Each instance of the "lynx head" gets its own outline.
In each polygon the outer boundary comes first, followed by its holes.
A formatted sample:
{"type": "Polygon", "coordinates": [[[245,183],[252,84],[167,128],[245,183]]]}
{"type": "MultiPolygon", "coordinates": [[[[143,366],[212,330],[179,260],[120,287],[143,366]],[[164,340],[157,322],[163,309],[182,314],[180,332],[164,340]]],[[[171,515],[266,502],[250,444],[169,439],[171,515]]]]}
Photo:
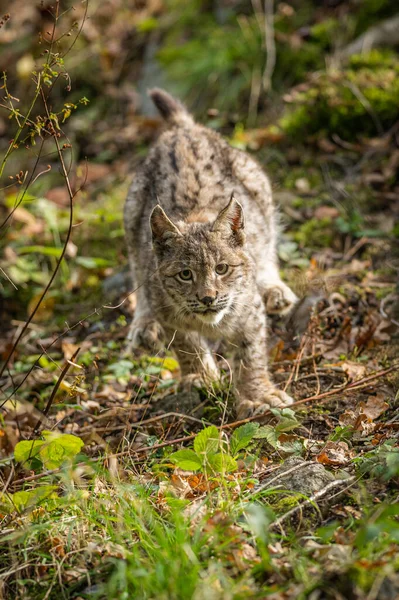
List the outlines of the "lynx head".
{"type": "Polygon", "coordinates": [[[252,285],[254,273],[251,259],[245,249],[244,219],[241,205],[232,197],[229,203],[212,222],[187,224],[183,222],[173,223],[159,205],[154,208],[150,218],[153,240],[153,245],[157,258],[159,275],[164,291],[170,299],[170,307],[177,317],[195,318],[205,323],[216,325],[233,309],[241,292],[252,285]]]}

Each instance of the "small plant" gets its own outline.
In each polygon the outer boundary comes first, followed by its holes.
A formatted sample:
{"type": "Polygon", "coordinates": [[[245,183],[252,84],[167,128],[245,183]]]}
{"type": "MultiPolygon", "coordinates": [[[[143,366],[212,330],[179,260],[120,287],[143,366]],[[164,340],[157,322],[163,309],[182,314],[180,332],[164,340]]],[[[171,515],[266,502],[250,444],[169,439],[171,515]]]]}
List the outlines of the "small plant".
{"type": "Polygon", "coordinates": [[[264,440],[276,450],[281,450],[287,453],[293,453],[297,454],[302,452],[302,443],[299,438],[291,440],[283,441],[281,440],[281,436],[295,429],[300,426],[300,422],[297,420],[294,410],[287,408],[281,410],[277,409],[271,409],[271,411],[278,419],[277,424],[273,426],[271,425],[266,425],[258,428],[254,436],[257,440],[264,440]]]}
{"type": "Polygon", "coordinates": [[[35,508],[45,501],[51,499],[55,500],[59,497],[56,492],[57,486],[51,485],[46,485],[37,487],[31,490],[25,490],[16,492],[13,494],[0,494],[0,507],[1,511],[7,514],[10,514],[16,511],[20,513],[31,508],[35,508]]]}
{"type": "Polygon", "coordinates": [[[184,470],[197,471],[199,470],[210,474],[231,472],[237,469],[237,463],[234,457],[228,451],[227,445],[223,443],[220,438],[220,433],[216,426],[210,426],[198,433],[194,441],[194,449],[183,449],[176,452],[168,457],[177,466],[184,470]]]}
{"type": "Polygon", "coordinates": [[[395,444],[395,440],[389,440],[375,449],[365,454],[354,459],[354,461],[358,468],[361,474],[369,474],[370,476],[379,478],[383,480],[387,481],[399,475],[399,448],[393,444],[395,444]]]}
{"type": "Polygon", "coordinates": [[[79,452],[85,443],[77,436],[70,434],[63,434],[44,430],[42,433],[44,440],[21,441],[15,446],[14,457],[17,462],[27,464],[33,469],[42,467],[46,469],[55,469],[61,466],[67,461],[71,461],[79,452]]]}
{"type": "Polygon", "coordinates": [[[255,422],[249,422],[236,429],[232,435],[229,443],[223,440],[220,432],[216,426],[211,426],[204,429],[195,436],[194,449],[183,449],[171,454],[168,458],[177,466],[182,469],[192,471],[201,471],[209,474],[224,473],[237,470],[237,459],[243,450],[248,450],[254,441],[265,440],[274,448],[296,453],[302,451],[302,444],[296,440],[286,443],[281,443],[279,438],[282,434],[292,430],[300,425],[291,409],[286,408],[282,410],[272,409],[271,412],[279,419],[275,426],[269,425],[261,426],[255,422]]]}

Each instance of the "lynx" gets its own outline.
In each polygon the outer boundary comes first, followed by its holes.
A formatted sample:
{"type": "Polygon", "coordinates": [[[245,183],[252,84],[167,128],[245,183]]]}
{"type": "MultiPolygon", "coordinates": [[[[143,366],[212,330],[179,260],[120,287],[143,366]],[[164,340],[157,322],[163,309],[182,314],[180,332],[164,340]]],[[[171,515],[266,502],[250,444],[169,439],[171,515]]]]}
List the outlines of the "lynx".
{"type": "Polygon", "coordinates": [[[166,346],[176,352],[184,383],[208,382],[220,376],[209,344],[223,339],[225,348],[233,351],[233,371],[238,418],[260,414],[271,407],[290,405],[293,399],[285,392],[276,388],[269,377],[267,363],[267,314],[288,312],[296,301],[296,296],[280,278],[276,253],[277,224],[269,180],[257,163],[245,153],[233,148],[217,133],[196,123],[181,103],[161,89],[153,89],[150,95],[167,126],[150,151],[143,165],[137,172],[127,198],[124,217],[130,264],[137,295],[137,305],[128,338],[132,347],[140,347],[150,351],[166,346]]]}

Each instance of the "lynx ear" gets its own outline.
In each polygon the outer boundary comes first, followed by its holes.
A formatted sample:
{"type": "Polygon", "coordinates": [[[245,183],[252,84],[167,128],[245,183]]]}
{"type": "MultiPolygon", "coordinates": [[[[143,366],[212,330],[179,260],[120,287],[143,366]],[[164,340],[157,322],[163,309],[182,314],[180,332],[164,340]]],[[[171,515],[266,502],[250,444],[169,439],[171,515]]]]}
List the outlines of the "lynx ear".
{"type": "Polygon", "coordinates": [[[244,227],[244,216],[241,204],[234,198],[234,194],[233,193],[227,206],[221,210],[213,226],[212,230],[220,233],[232,238],[237,245],[243,245],[245,240],[244,227]]]}
{"type": "Polygon", "coordinates": [[[182,235],[179,230],[168,217],[160,205],[156,205],[153,210],[150,216],[150,224],[154,243],[167,243],[167,240],[173,237],[182,235]]]}

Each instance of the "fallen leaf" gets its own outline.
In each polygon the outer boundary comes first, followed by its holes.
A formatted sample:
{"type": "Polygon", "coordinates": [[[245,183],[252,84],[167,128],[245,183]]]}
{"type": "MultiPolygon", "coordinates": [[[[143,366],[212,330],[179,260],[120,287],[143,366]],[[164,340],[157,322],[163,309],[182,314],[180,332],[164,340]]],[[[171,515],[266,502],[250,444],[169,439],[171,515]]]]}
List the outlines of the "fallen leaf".
{"type": "Polygon", "coordinates": [[[71,358],[76,352],[79,348],[79,345],[71,343],[71,342],[62,341],[62,350],[64,357],[66,360],[70,360],[71,358]]]}
{"type": "Polygon", "coordinates": [[[342,370],[346,373],[350,381],[357,381],[363,378],[366,373],[366,369],[365,365],[361,364],[351,361],[344,361],[341,365],[342,370]]]}
{"type": "Polygon", "coordinates": [[[46,196],[47,199],[57,205],[57,206],[64,207],[68,206],[70,203],[70,199],[68,191],[65,186],[58,186],[60,187],[55,187],[47,191],[46,196]]]}
{"type": "Polygon", "coordinates": [[[243,543],[241,543],[239,548],[235,548],[232,553],[231,556],[236,566],[240,572],[243,572],[254,566],[255,563],[259,563],[260,559],[254,547],[244,541],[243,543]]]}
{"type": "Polygon", "coordinates": [[[322,464],[337,466],[346,465],[349,461],[351,457],[349,448],[347,443],[342,441],[336,442],[332,441],[328,441],[320,453],[316,458],[317,461],[322,464]]]}
{"type": "Polygon", "coordinates": [[[375,396],[371,396],[366,402],[361,402],[356,406],[355,410],[348,410],[341,414],[339,418],[339,421],[342,426],[352,427],[356,431],[361,431],[362,436],[366,436],[373,432],[376,426],[373,421],[390,407],[380,394],[375,396]]]}
{"type": "Polygon", "coordinates": [[[365,414],[369,419],[375,420],[389,408],[389,404],[385,401],[381,394],[374,396],[370,396],[366,403],[360,402],[358,406],[361,413],[365,414]]]}

